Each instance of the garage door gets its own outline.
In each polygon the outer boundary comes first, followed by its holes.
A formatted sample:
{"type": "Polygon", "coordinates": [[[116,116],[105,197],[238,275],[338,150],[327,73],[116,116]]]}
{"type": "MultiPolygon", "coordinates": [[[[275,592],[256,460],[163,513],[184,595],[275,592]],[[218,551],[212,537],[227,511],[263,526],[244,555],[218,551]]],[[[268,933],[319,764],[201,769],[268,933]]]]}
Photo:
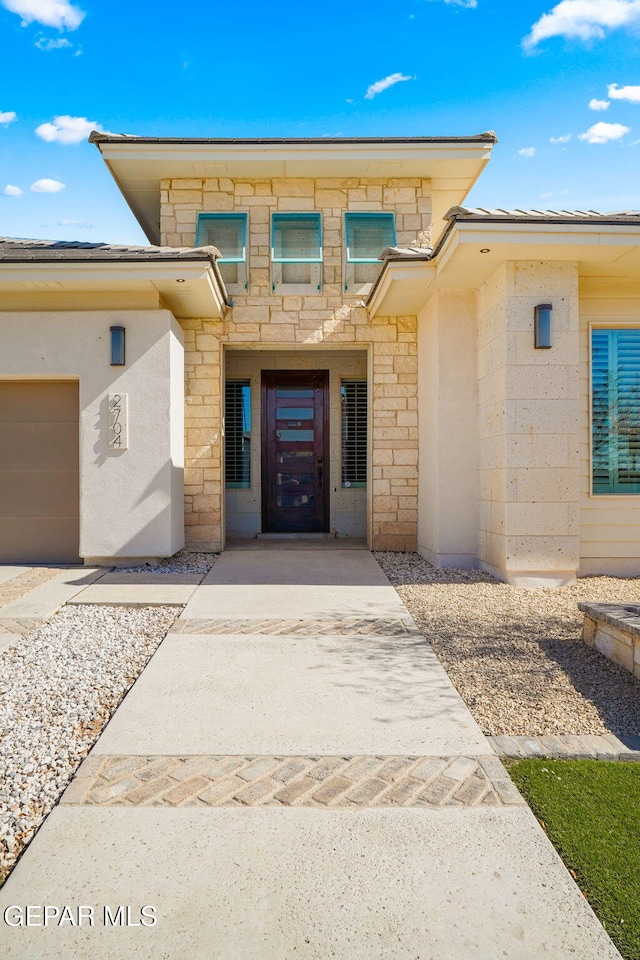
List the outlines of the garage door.
{"type": "Polygon", "coordinates": [[[78,430],[79,402],[77,382],[47,381],[0,382],[0,563],[48,563],[79,562],[79,445],[78,430]]]}

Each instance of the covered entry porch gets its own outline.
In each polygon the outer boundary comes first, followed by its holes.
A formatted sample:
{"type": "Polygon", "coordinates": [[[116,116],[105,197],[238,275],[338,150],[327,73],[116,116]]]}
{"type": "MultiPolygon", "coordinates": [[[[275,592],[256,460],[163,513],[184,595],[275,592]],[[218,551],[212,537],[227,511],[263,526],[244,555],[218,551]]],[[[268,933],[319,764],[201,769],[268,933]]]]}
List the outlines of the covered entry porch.
{"type": "Polygon", "coordinates": [[[224,527],[226,539],[246,540],[269,535],[327,536],[370,541],[372,528],[370,520],[371,435],[369,355],[366,349],[313,350],[238,349],[229,347],[224,352],[224,527]]]}

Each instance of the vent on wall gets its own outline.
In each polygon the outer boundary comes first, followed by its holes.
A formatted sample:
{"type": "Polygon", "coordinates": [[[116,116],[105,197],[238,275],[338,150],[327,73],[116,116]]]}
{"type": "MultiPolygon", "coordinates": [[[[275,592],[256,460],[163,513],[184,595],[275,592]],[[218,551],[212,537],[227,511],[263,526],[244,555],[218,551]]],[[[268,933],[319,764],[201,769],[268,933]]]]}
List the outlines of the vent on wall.
{"type": "Polygon", "coordinates": [[[342,485],[346,487],[365,486],[367,481],[367,382],[363,380],[344,380],[341,386],[342,414],[342,485]]]}
{"type": "Polygon", "coordinates": [[[227,488],[249,488],[250,483],[251,402],[249,380],[228,380],[225,385],[225,480],[227,488]]]}

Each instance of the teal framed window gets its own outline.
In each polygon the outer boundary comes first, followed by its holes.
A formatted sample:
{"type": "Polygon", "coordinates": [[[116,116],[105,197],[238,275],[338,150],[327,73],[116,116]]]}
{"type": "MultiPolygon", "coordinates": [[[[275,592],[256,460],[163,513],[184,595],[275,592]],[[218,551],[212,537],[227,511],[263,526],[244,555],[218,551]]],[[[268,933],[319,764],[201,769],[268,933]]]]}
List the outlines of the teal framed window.
{"type": "Polygon", "coordinates": [[[274,213],[272,217],[272,241],[271,245],[272,261],[276,263],[322,263],[321,213],[274,213]]]}
{"type": "Polygon", "coordinates": [[[357,487],[365,487],[367,483],[367,442],[368,432],[367,421],[368,417],[367,384],[366,380],[343,380],[341,386],[342,430],[342,488],[357,487]]]}
{"type": "Polygon", "coordinates": [[[394,214],[390,212],[377,213],[346,212],[345,218],[346,256],[348,263],[379,263],[379,257],[382,251],[387,247],[396,245],[396,235],[394,214]]]}
{"type": "Polygon", "coordinates": [[[312,293],[321,290],[321,276],[323,255],[322,244],[322,226],[320,213],[273,213],[271,224],[271,252],[272,290],[295,293],[312,293]]]}
{"type": "Polygon", "coordinates": [[[640,494],[640,329],[593,329],[591,336],[592,490],[593,494],[640,494]]]}
{"type": "Polygon", "coordinates": [[[210,245],[217,248],[223,256],[217,261],[226,286],[247,289],[247,249],[248,215],[244,213],[201,213],[198,217],[196,240],[196,246],[210,245]]]}
{"type": "Polygon", "coordinates": [[[227,488],[236,489],[246,489],[250,488],[251,418],[251,390],[249,380],[227,380],[225,384],[225,483],[227,488]]]}

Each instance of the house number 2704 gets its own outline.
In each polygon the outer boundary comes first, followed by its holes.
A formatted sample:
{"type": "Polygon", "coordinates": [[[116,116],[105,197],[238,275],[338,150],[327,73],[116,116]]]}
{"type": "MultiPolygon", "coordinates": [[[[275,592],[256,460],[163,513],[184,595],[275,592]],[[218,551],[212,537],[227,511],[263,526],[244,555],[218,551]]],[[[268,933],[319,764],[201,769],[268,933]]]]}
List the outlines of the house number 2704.
{"type": "Polygon", "coordinates": [[[109,394],[108,400],[109,412],[109,449],[121,450],[128,449],[128,394],[116,393],[114,394],[109,394]]]}

